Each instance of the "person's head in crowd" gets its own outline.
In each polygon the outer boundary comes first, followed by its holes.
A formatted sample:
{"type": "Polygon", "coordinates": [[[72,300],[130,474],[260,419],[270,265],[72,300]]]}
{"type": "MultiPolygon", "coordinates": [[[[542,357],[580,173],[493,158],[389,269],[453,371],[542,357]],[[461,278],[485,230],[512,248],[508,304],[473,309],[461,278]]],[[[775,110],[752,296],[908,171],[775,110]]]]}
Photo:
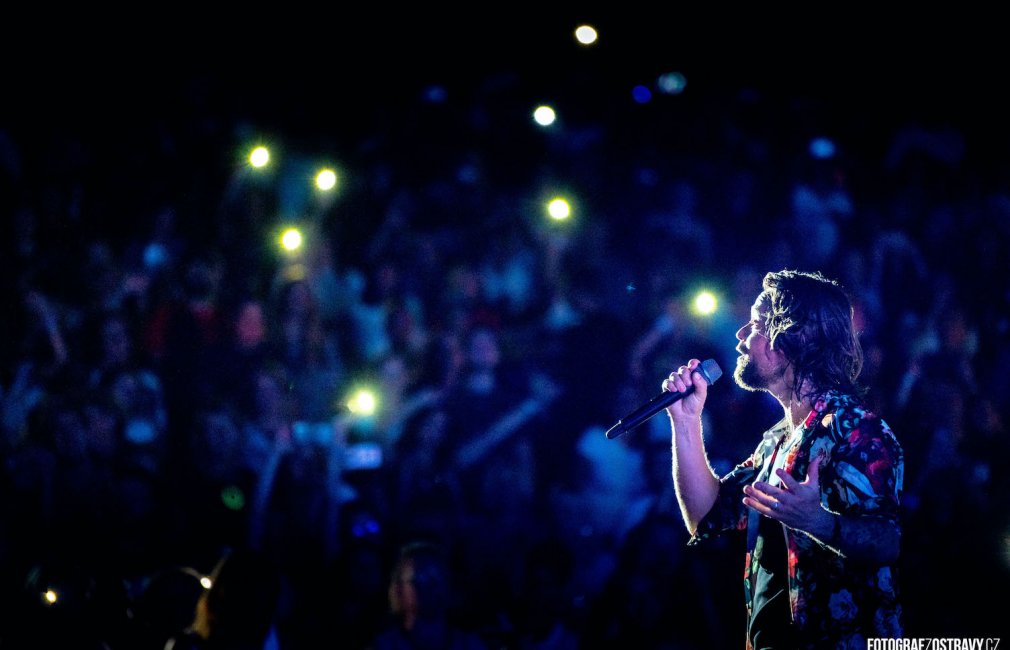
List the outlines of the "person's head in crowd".
{"type": "Polygon", "coordinates": [[[385,323],[387,334],[391,347],[399,353],[415,358],[422,356],[428,343],[428,337],[423,321],[423,317],[405,301],[398,300],[390,304],[386,317],[385,323]]]}
{"type": "Polygon", "coordinates": [[[368,276],[362,297],[364,302],[371,305],[377,305],[390,303],[403,297],[403,272],[398,262],[393,259],[383,258],[375,261],[368,276]]]}
{"type": "Polygon", "coordinates": [[[467,347],[466,353],[468,366],[473,372],[492,371],[499,365],[501,359],[501,349],[498,335],[496,331],[490,327],[484,326],[477,326],[470,331],[466,339],[467,347]]]}
{"type": "Polygon", "coordinates": [[[90,455],[95,458],[110,459],[115,456],[120,446],[120,439],[123,422],[122,413],[108,393],[104,391],[96,390],[90,392],[83,407],[83,411],[87,432],[87,444],[90,455]]]}
{"type": "MultiPolygon", "coordinates": [[[[411,476],[423,480],[442,481],[441,474],[450,462],[452,447],[450,441],[458,436],[457,425],[442,406],[435,404],[420,409],[407,418],[403,427],[403,433],[396,443],[395,456],[403,465],[403,472],[400,478],[411,476]]],[[[410,498],[416,495],[403,495],[410,498]]]]}
{"type": "Polygon", "coordinates": [[[400,354],[394,353],[388,353],[379,360],[378,367],[378,378],[382,387],[383,395],[388,397],[393,403],[399,403],[405,396],[413,383],[412,370],[409,366],[406,358],[400,354]]]}
{"type": "Polygon", "coordinates": [[[221,277],[221,268],[212,260],[200,257],[194,257],[186,263],[182,281],[182,286],[186,297],[191,305],[208,305],[217,300],[221,277]]]}
{"type": "Polygon", "coordinates": [[[243,446],[243,438],[237,421],[227,409],[210,410],[202,416],[200,423],[200,435],[194,436],[192,442],[192,456],[197,473],[202,477],[233,477],[246,461],[246,451],[243,446]]]}
{"type": "Polygon", "coordinates": [[[124,449],[124,416],[122,410],[107,392],[97,391],[87,391],[79,397],[56,396],[48,400],[46,408],[40,412],[40,417],[34,420],[47,439],[50,428],[55,452],[60,460],[78,468],[84,468],[83,463],[93,462],[107,466],[114,462],[121,463],[124,449]]]}
{"type": "Polygon", "coordinates": [[[277,347],[287,365],[293,370],[299,370],[305,367],[316,367],[327,362],[326,349],[326,333],[317,300],[306,279],[293,279],[284,284],[278,292],[275,314],[276,321],[275,334],[277,347]]]}
{"type": "Polygon", "coordinates": [[[447,614],[450,603],[450,577],[447,562],[440,547],[428,542],[411,542],[402,547],[396,560],[390,579],[388,592],[389,604],[392,613],[401,627],[409,632],[420,620],[442,620],[447,614]]]}
{"type": "Polygon", "coordinates": [[[316,301],[307,280],[303,279],[291,279],[282,285],[278,293],[277,315],[282,319],[289,319],[309,322],[316,317],[316,301]]]}
{"type": "Polygon", "coordinates": [[[235,308],[233,316],[233,333],[235,345],[241,350],[255,350],[267,341],[268,323],[262,301],[249,297],[240,301],[235,308]]]}
{"type": "Polygon", "coordinates": [[[251,400],[247,405],[251,410],[247,411],[247,415],[265,429],[271,431],[275,431],[293,421],[296,406],[288,389],[289,382],[288,375],[284,368],[276,364],[269,364],[258,369],[248,387],[251,400]]]}
{"type": "Polygon", "coordinates": [[[418,378],[419,383],[441,389],[446,389],[458,384],[466,360],[461,337],[458,333],[443,332],[439,336],[434,337],[426,349],[420,364],[420,374],[418,378]]]}
{"type": "Polygon", "coordinates": [[[133,351],[132,338],[126,320],[116,313],[108,313],[102,319],[100,328],[101,346],[101,365],[106,368],[125,368],[133,361],[133,351]]]}

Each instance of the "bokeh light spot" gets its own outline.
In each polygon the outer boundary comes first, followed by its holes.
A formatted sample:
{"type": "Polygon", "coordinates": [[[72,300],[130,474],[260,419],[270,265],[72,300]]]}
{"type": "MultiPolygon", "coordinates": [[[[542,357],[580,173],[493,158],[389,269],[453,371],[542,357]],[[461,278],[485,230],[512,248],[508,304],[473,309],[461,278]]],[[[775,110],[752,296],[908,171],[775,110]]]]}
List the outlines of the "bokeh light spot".
{"type": "Polygon", "coordinates": [[[262,168],[269,164],[270,158],[269,150],[264,146],[257,146],[251,151],[249,158],[249,163],[255,168],[262,168]]]}
{"type": "Polygon", "coordinates": [[[556,113],[552,107],[545,105],[541,105],[534,110],[533,117],[537,124],[544,126],[548,126],[554,123],[556,119],[556,113]]]}
{"type": "Polygon", "coordinates": [[[693,309],[696,314],[707,316],[713,314],[717,310],[718,304],[717,297],[711,291],[701,291],[696,296],[693,303],[693,309]]]}
{"type": "Polygon", "coordinates": [[[358,389],[350,398],[347,402],[347,408],[353,413],[366,416],[374,414],[377,407],[377,399],[374,393],[367,389],[358,389]]]}
{"type": "Polygon", "coordinates": [[[323,169],[317,174],[315,182],[318,189],[325,191],[330,191],[336,186],[337,180],[336,173],[331,169],[323,169]]]}
{"type": "Polygon", "coordinates": [[[680,94],[685,89],[687,81],[683,74],[676,72],[662,74],[657,80],[657,86],[660,91],[667,94],[680,94]]]}
{"type": "Polygon", "coordinates": [[[810,155],[817,159],[829,159],[835,156],[836,151],[836,147],[833,141],[825,137],[819,137],[812,139],[809,145],[810,155]]]}
{"type": "Polygon", "coordinates": [[[571,213],[570,205],[563,199],[559,198],[555,198],[547,205],[547,210],[550,217],[555,220],[564,220],[570,217],[571,213]]]}
{"type": "Polygon", "coordinates": [[[294,251],[300,248],[303,243],[303,237],[300,231],[296,228],[289,228],[284,231],[281,236],[281,246],[288,251],[294,251]]]}
{"type": "Polygon", "coordinates": [[[586,45],[590,45],[594,43],[598,40],[598,34],[596,29],[589,25],[581,25],[575,29],[575,37],[579,43],[586,45]]]}
{"type": "Polygon", "coordinates": [[[633,98],[637,103],[642,104],[648,103],[652,98],[652,93],[650,89],[643,85],[638,85],[633,88],[632,93],[633,98]]]}
{"type": "Polygon", "coordinates": [[[242,490],[238,486],[230,485],[223,488],[221,492],[221,500],[225,507],[231,510],[236,511],[242,510],[245,505],[245,496],[242,490]]]}

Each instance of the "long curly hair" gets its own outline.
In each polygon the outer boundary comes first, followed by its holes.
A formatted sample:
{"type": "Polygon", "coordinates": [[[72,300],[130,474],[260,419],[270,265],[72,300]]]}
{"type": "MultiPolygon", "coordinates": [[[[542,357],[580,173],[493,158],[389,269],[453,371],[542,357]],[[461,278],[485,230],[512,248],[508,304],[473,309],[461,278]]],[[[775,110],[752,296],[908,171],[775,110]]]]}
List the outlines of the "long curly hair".
{"type": "Polygon", "coordinates": [[[763,299],[769,307],[766,316],[766,331],[772,348],[781,351],[794,368],[794,393],[801,397],[817,398],[830,390],[859,394],[865,390],[856,383],[863,364],[862,350],[853,321],[853,308],[848,293],[840,284],[816,272],[812,273],[792,270],[767,273],[763,280],[763,299]]]}

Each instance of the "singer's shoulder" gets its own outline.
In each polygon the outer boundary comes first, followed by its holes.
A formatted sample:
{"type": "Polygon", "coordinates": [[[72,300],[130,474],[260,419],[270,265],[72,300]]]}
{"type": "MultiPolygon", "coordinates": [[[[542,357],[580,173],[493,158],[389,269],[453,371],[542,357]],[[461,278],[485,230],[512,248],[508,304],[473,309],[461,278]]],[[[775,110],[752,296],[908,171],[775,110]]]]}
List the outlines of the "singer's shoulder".
{"type": "Polygon", "coordinates": [[[864,444],[874,441],[900,451],[900,444],[890,425],[859,396],[855,395],[837,393],[828,395],[816,403],[810,416],[819,418],[820,428],[829,431],[842,442],[853,444],[860,442],[864,444]]]}

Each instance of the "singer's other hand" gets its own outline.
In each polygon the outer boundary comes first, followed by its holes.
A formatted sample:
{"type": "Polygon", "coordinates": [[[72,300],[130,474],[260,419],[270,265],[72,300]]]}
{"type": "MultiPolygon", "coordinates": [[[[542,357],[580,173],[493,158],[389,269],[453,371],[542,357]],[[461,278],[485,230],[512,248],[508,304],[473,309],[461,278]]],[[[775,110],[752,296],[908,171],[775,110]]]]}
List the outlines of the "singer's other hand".
{"type": "Polygon", "coordinates": [[[691,359],[688,364],[681,367],[664,381],[662,387],[664,391],[686,392],[692,385],[694,389],[691,394],[673,403],[667,410],[671,418],[675,421],[686,418],[699,418],[702,412],[707,395],[708,384],[699,371],[700,361],[696,359],[691,359]]]}

